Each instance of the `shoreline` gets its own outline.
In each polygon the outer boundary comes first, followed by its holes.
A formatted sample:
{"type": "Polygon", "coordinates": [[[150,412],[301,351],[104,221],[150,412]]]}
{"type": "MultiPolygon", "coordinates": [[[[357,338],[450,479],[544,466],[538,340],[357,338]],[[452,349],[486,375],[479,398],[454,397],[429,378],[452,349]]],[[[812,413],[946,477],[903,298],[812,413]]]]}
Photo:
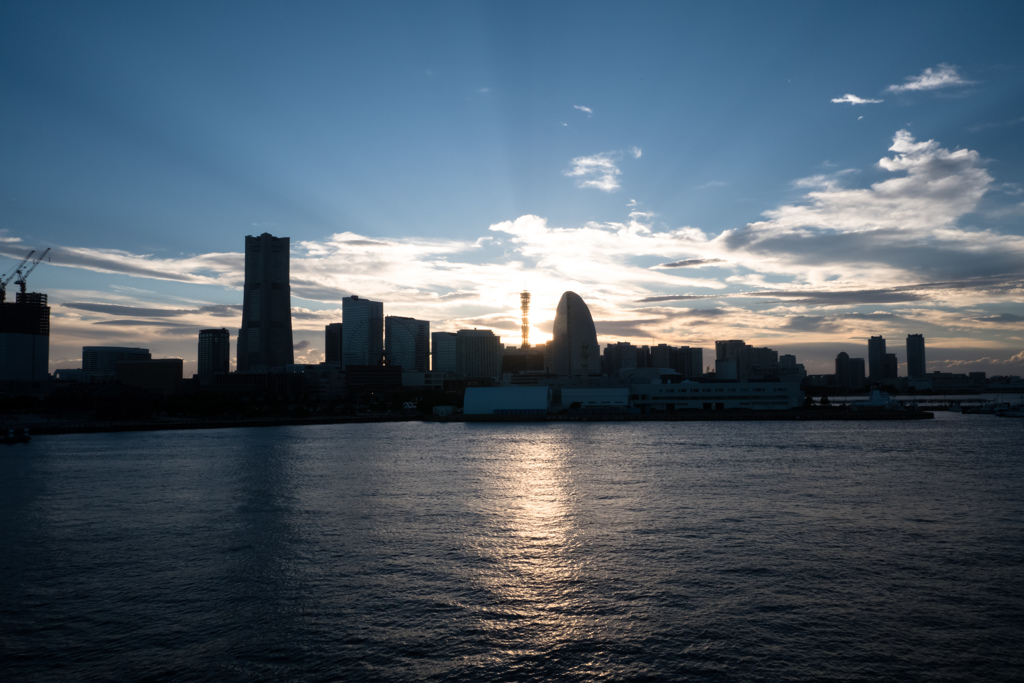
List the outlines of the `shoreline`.
{"type": "Polygon", "coordinates": [[[20,427],[28,427],[32,436],[149,431],[166,431],[312,425],[407,422],[448,423],[539,423],[562,422],[689,422],[712,421],[841,421],[916,420],[935,418],[930,411],[849,410],[845,409],[798,408],[789,410],[771,411],[730,410],[712,411],[681,411],[654,414],[504,415],[462,415],[446,417],[413,415],[371,415],[336,417],[289,417],[213,420],[164,419],[123,421],[67,422],[56,421],[18,423],[20,427]]]}

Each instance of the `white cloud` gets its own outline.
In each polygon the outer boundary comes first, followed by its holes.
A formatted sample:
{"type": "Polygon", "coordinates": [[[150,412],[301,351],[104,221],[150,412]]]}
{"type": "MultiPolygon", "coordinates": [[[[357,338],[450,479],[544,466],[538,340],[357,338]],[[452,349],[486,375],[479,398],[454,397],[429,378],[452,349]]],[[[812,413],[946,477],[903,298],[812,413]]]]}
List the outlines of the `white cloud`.
{"type": "Polygon", "coordinates": [[[884,101],[881,99],[865,99],[849,93],[837,98],[830,99],[832,103],[848,103],[852,105],[858,105],[880,103],[884,101]]]}
{"type": "Polygon", "coordinates": [[[643,153],[641,148],[635,146],[630,149],[631,153],[635,159],[640,159],[643,153]]]}
{"type": "Polygon", "coordinates": [[[958,72],[957,67],[946,64],[940,64],[935,68],[926,68],[920,75],[906,78],[906,83],[888,86],[887,91],[898,93],[913,91],[925,91],[972,84],[974,82],[964,79],[958,72]]]}
{"type": "Polygon", "coordinates": [[[588,118],[593,115],[593,110],[588,107],[580,105],[574,105],[574,108],[587,114],[588,118]]]}
{"type": "Polygon", "coordinates": [[[696,187],[696,189],[700,190],[704,190],[713,188],[718,187],[723,187],[727,185],[727,183],[723,181],[716,180],[712,180],[696,187]]]}
{"type": "Polygon", "coordinates": [[[607,192],[613,192],[621,187],[619,180],[621,172],[616,163],[616,155],[609,153],[603,153],[594,155],[574,158],[571,163],[573,167],[564,174],[568,176],[578,178],[577,185],[581,188],[595,188],[607,192]]]}

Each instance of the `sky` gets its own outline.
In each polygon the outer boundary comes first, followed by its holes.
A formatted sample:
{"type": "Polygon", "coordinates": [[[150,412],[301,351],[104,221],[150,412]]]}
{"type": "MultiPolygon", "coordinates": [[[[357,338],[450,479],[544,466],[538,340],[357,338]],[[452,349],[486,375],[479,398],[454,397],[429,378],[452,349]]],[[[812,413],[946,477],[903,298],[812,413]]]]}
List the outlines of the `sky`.
{"type": "Polygon", "coordinates": [[[341,321],[341,299],[352,294],[384,302],[385,314],[429,319],[432,331],[490,327],[508,344],[520,343],[519,291],[531,291],[531,343],[547,341],[560,293],[575,290],[590,306],[601,342],[701,346],[712,360],[715,339],[737,339],[796,355],[810,373],[832,373],[837,352],[866,358],[868,336],[883,335],[905,371],[907,333],[926,336],[928,370],[1024,375],[1024,40],[1024,5],[1018,3],[622,2],[48,2],[0,1],[0,273],[9,273],[30,250],[52,250],[29,277],[28,290],[47,293],[51,309],[50,369],[79,367],[84,345],[144,346],[156,357],[182,357],[186,375],[194,373],[198,329],[226,326],[234,339],[241,320],[244,237],[265,232],[290,238],[293,321],[297,363],[322,361],[324,325],[341,321]]]}

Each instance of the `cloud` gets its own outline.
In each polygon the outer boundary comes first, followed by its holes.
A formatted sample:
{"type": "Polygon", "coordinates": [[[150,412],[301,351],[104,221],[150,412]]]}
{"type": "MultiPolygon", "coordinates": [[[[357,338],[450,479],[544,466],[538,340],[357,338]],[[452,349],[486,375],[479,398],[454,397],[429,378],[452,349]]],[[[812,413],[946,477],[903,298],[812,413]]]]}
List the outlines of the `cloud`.
{"type": "Polygon", "coordinates": [[[832,103],[848,103],[852,105],[862,105],[867,104],[882,103],[883,99],[865,99],[849,93],[837,98],[830,99],[832,103]]]}
{"type": "Polygon", "coordinates": [[[310,341],[304,340],[297,343],[293,344],[293,351],[301,351],[307,349],[310,345],[310,341]]]}
{"type": "Polygon", "coordinates": [[[897,85],[890,85],[886,90],[890,92],[899,93],[914,91],[927,91],[950,87],[969,85],[975,82],[964,79],[958,72],[957,67],[946,64],[940,64],[935,68],[926,68],[920,75],[906,78],[905,83],[897,85]]]}
{"type": "Polygon", "coordinates": [[[1024,322],[1024,316],[1006,313],[998,314],[973,318],[976,321],[989,323],[1018,325],[1024,322]]]}
{"type": "Polygon", "coordinates": [[[572,169],[564,172],[566,176],[578,178],[577,186],[581,188],[594,188],[607,192],[612,192],[620,188],[619,176],[621,172],[617,165],[613,154],[605,153],[589,156],[577,157],[572,160],[572,169]]]}
{"type": "Polygon", "coordinates": [[[643,153],[641,148],[635,146],[630,148],[631,153],[635,159],[640,159],[643,153]]]}
{"type": "Polygon", "coordinates": [[[658,265],[654,268],[678,268],[693,267],[725,262],[723,259],[713,258],[706,258],[702,259],[698,258],[688,259],[658,265]]]}
{"type": "Polygon", "coordinates": [[[152,317],[177,317],[193,312],[188,310],[176,309],[167,309],[145,308],[121,305],[71,302],[62,304],[63,307],[92,312],[114,315],[152,317]]]}
{"type": "Polygon", "coordinates": [[[580,105],[574,105],[573,108],[583,112],[590,118],[593,114],[593,110],[588,107],[580,105]]]}
{"type": "Polygon", "coordinates": [[[701,190],[710,189],[716,187],[722,187],[729,184],[723,181],[713,180],[705,183],[696,187],[696,189],[701,190]]]}

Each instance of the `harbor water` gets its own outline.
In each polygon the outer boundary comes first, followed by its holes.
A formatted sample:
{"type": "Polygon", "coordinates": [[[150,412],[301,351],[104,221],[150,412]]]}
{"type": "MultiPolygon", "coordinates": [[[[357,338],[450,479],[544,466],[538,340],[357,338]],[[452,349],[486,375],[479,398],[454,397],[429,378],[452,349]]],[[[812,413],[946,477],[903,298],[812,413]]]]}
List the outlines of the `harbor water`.
{"type": "Polygon", "coordinates": [[[726,422],[483,424],[393,423],[47,436],[0,451],[0,668],[6,681],[107,680],[483,681],[780,680],[1020,680],[1024,650],[1024,420],[939,413],[934,420],[907,422],[726,422]]]}

